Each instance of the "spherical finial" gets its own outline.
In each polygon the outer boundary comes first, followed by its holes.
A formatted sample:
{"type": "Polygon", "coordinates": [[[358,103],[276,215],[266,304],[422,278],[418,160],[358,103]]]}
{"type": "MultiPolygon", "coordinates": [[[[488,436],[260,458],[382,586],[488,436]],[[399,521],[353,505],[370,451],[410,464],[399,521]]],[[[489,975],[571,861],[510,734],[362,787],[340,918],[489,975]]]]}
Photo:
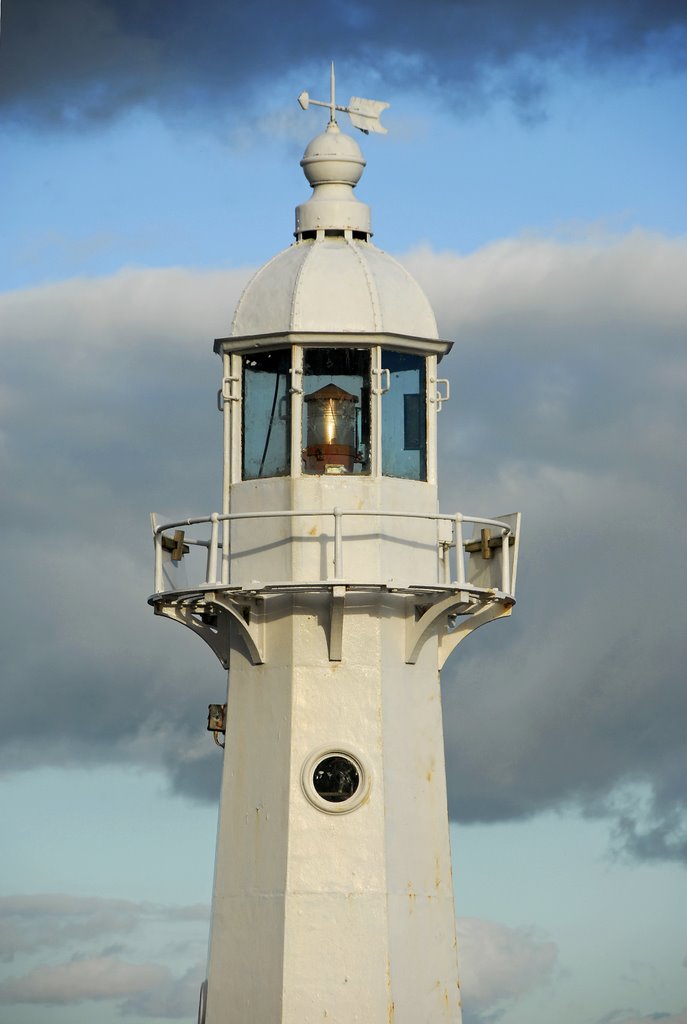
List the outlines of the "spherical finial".
{"type": "Polygon", "coordinates": [[[336,122],[331,120],[326,130],[311,141],[306,148],[301,163],[306,177],[312,187],[325,184],[342,184],[354,187],[359,181],[366,163],[359,146],[353,138],[341,132],[336,122]]]}

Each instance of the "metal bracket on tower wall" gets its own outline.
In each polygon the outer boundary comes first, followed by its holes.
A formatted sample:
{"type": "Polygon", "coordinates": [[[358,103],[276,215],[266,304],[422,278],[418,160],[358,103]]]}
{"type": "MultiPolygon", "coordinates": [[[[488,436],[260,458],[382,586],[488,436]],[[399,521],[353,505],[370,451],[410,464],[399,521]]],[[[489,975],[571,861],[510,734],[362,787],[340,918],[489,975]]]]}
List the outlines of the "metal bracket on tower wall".
{"type": "Polygon", "coordinates": [[[428,605],[420,605],[416,597],[408,601],[408,616],[406,622],[406,663],[415,664],[422,648],[427,639],[438,631],[439,644],[438,655],[438,668],[441,669],[452,652],[463,639],[478,627],[497,618],[510,615],[514,603],[496,599],[476,604],[470,600],[470,595],[463,591],[458,590],[428,605]],[[449,624],[450,616],[464,615],[458,625],[451,629],[449,624]],[[475,610],[470,613],[471,605],[475,610]]]}
{"type": "Polygon", "coordinates": [[[219,596],[211,592],[202,596],[167,603],[163,600],[157,601],[154,606],[156,614],[169,618],[191,629],[209,645],[224,668],[229,669],[229,654],[231,643],[231,623],[236,625],[245,644],[252,664],[262,664],[265,660],[265,629],[262,615],[252,615],[254,604],[225,595],[219,596]]]}
{"type": "Polygon", "coordinates": [[[331,590],[330,603],[329,653],[329,661],[342,661],[342,647],[346,586],[333,586],[331,590]]]}
{"type": "Polygon", "coordinates": [[[471,615],[461,620],[455,628],[451,629],[447,627],[439,634],[438,667],[440,671],[450,655],[462,640],[477,628],[491,621],[511,615],[514,602],[505,603],[501,600],[488,603],[480,608],[471,615]]]}
{"type": "Polygon", "coordinates": [[[415,664],[421,649],[430,634],[433,633],[435,624],[442,619],[446,621],[449,615],[465,612],[469,605],[468,595],[462,591],[455,591],[447,596],[427,605],[419,603],[418,598],[411,598],[408,602],[408,616],[406,622],[406,642],[405,661],[409,664],[415,664]]]}

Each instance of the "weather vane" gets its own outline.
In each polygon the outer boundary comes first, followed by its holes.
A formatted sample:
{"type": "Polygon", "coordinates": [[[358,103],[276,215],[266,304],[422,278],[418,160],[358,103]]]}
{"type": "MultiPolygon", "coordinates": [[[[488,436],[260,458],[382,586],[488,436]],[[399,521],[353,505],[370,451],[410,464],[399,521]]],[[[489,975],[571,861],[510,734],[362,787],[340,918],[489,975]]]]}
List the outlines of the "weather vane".
{"type": "Polygon", "coordinates": [[[357,97],[351,97],[348,106],[337,105],[335,101],[335,83],[334,64],[332,61],[330,72],[330,102],[325,102],[311,99],[307,91],[303,91],[298,97],[298,102],[303,110],[307,110],[310,104],[330,108],[330,123],[336,123],[335,110],[348,114],[352,124],[364,133],[387,133],[387,129],[380,123],[380,114],[391,105],[385,102],[357,97]]]}

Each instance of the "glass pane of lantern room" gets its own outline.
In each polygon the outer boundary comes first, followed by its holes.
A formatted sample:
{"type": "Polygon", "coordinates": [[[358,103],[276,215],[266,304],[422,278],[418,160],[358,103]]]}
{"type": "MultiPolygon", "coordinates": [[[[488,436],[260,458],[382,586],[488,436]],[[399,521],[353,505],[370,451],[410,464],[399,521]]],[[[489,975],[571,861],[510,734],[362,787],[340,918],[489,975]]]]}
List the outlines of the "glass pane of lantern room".
{"type": "Polygon", "coordinates": [[[303,441],[303,472],[310,474],[331,474],[370,473],[370,350],[343,348],[313,349],[304,350],[303,441]]]}
{"type": "Polygon", "coordinates": [[[271,352],[267,351],[243,356],[243,386],[242,419],[243,444],[242,455],[242,478],[247,479],[288,475],[290,471],[290,398],[289,394],[291,354],[289,348],[271,352]]]}
{"type": "Polygon", "coordinates": [[[382,473],[389,476],[419,480],[426,480],[426,410],[425,357],[414,354],[382,350],[382,367],[389,371],[389,389],[382,396],[382,473]]]}

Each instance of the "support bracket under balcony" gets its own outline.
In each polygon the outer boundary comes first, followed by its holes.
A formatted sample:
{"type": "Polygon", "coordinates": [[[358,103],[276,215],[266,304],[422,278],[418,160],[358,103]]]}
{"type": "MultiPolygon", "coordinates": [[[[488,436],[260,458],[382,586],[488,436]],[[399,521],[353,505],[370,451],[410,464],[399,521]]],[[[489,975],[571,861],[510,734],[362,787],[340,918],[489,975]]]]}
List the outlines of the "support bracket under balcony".
{"type": "Polygon", "coordinates": [[[235,598],[223,592],[220,597],[212,591],[175,600],[159,599],[154,602],[155,613],[177,622],[191,629],[209,645],[224,668],[229,669],[229,654],[231,643],[231,623],[237,626],[248,651],[252,664],[262,664],[266,659],[264,617],[258,612],[256,606],[258,599],[246,600],[245,596],[235,598]]]}
{"type": "Polygon", "coordinates": [[[331,588],[330,601],[329,650],[329,661],[342,661],[342,650],[344,615],[346,587],[342,585],[336,585],[331,588]]]}
{"type": "Polygon", "coordinates": [[[406,622],[406,646],[405,659],[407,664],[415,664],[422,648],[429,637],[438,633],[439,646],[438,653],[440,670],[452,652],[463,639],[478,627],[497,618],[510,615],[514,602],[512,598],[505,599],[504,596],[477,599],[468,592],[458,589],[427,605],[420,604],[416,598],[409,600],[409,613],[406,622]],[[461,615],[459,624],[451,628],[451,618],[461,615]]]}
{"type": "Polygon", "coordinates": [[[444,630],[439,633],[438,667],[440,671],[450,655],[462,640],[479,627],[499,618],[510,616],[514,605],[513,601],[496,600],[483,605],[470,615],[464,618],[452,629],[447,625],[444,630]]]}

